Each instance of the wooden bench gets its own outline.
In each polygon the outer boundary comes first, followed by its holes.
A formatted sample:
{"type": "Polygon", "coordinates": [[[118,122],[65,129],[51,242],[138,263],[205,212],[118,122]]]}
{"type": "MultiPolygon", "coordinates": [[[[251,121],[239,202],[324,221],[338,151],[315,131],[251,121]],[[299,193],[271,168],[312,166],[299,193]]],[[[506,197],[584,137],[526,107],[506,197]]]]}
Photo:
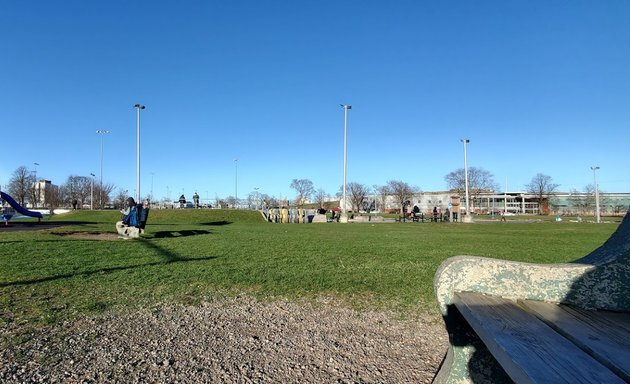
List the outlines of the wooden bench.
{"type": "Polygon", "coordinates": [[[145,207],[141,204],[137,204],[137,219],[138,225],[136,226],[140,229],[140,233],[144,233],[146,224],[147,223],[150,209],[149,206],[145,207]]]}
{"type": "Polygon", "coordinates": [[[413,214],[410,216],[413,222],[424,222],[425,220],[424,214],[421,212],[413,214]]]}
{"type": "Polygon", "coordinates": [[[534,264],[467,256],[450,257],[441,265],[435,276],[434,287],[450,340],[449,350],[433,383],[493,382],[542,383],[619,383],[630,382],[630,213],[626,215],[617,231],[600,247],[585,257],[568,264],[534,264]]]}

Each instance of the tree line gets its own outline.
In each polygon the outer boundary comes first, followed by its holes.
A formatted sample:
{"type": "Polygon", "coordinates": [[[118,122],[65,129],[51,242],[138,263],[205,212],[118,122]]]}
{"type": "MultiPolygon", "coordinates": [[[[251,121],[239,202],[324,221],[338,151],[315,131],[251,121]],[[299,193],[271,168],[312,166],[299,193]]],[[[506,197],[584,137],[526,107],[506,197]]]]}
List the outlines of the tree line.
{"type": "MultiPolygon", "coordinates": [[[[92,205],[96,210],[112,206],[122,206],[127,197],[126,192],[121,190],[112,199],[112,194],[115,188],[114,184],[109,183],[101,185],[92,178],[84,176],[70,175],[64,184],[57,186],[49,183],[44,186],[36,179],[34,173],[24,166],[20,166],[13,173],[6,190],[21,205],[26,206],[27,202],[35,208],[74,207],[80,208],[86,205],[92,205]]],[[[347,197],[353,212],[363,211],[368,212],[375,210],[377,204],[384,208],[387,197],[392,197],[403,214],[406,203],[421,192],[421,188],[400,180],[389,180],[386,184],[369,186],[358,182],[351,182],[346,185],[347,197]]],[[[316,189],[312,181],[308,179],[293,179],[289,187],[297,193],[291,205],[302,206],[309,201],[320,207],[326,207],[332,197],[323,189],[316,189]]],[[[491,193],[501,190],[490,171],[478,167],[468,167],[468,191],[472,203],[483,193],[491,193]]],[[[538,172],[525,187],[525,191],[535,196],[535,200],[540,204],[547,200],[551,208],[556,208],[553,196],[559,185],[553,182],[552,177],[538,172]]],[[[569,201],[576,210],[582,212],[592,210],[595,204],[594,197],[594,185],[587,185],[582,193],[572,189],[569,201]]],[[[459,168],[443,176],[448,191],[463,196],[465,192],[465,169],[459,168]]],[[[262,206],[263,201],[268,206],[289,205],[287,200],[282,201],[272,196],[251,192],[247,198],[247,206],[252,209],[262,206]]],[[[234,207],[240,205],[236,198],[230,196],[225,199],[217,199],[217,205],[234,207]]],[[[339,200],[342,196],[342,186],[335,196],[339,200]]],[[[602,197],[601,206],[610,203],[602,197]]]]}
{"type": "MultiPolygon", "coordinates": [[[[396,203],[396,207],[403,213],[407,202],[423,191],[418,186],[414,186],[401,180],[390,180],[384,185],[376,185],[370,186],[357,182],[347,183],[346,194],[351,206],[351,210],[355,212],[363,211],[368,212],[375,209],[374,205],[377,200],[381,207],[385,206],[387,197],[393,197],[396,203]],[[375,199],[368,201],[369,196],[374,196],[375,199]]],[[[471,203],[479,199],[481,194],[498,192],[500,188],[492,173],[480,167],[468,167],[468,190],[471,203]]],[[[544,201],[549,202],[550,207],[554,208],[555,201],[553,196],[560,184],[554,183],[551,176],[538,172],[525,187],[525,191],[535,196],[534,200],[542,207],[544,201]]],[[[327,194],[321,189],[315,190],[313,183],[307,179],[293,179],[289,187],[296,191],[295,205],[300,205],[307,201],[313,201],[323,208],[327,194]]],[[[446,187],[449,192],[463,196],[466,188],[466,176],[464,168],[459,168],[444,176],[446,187]]],[[[587,185],[583,194],[572,190],[572,195],[569,199],[572,205],[578,210],[587,211],[594,205],[593,185],[587,185]]],[[[341,198],[341,187],[336,197],[341,198]]]]}
{"type": "Polygon", "coordinates": [[[94,209],[102,209],[112,204],[110,195],[114,189],[114,184],[104,184],[96,183],[91,177],[73,175],[69,176],[64,184],[58,186],[48,183],[36,179],[35,175],[24,166],[20,166],[13,172],[6,189],[7,193],[13,197],[20,205],[25,206],[29,204],[34,208],[42,208],[71,207],[80,208],[87,204],[93,204],[94,209]]]}

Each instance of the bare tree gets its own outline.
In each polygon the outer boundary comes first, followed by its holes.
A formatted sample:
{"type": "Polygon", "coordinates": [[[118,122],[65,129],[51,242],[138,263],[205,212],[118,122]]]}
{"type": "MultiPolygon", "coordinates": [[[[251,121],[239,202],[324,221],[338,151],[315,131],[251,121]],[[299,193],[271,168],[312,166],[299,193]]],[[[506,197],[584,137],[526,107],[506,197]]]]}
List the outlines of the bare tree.
{"type": "Polygon", "coordinates": [[[216,197],[215,198],[215,208],[227,209],[228,208],[228,202],[224,199],[216,197]]]}
{"type": "MultiPolygon", "coordinates": [[[[390,194],[389,189],[387,185],[381,186],[375,185],[374,184],[373,189],[376,195],[376,199],[378,199],[378,203],[380,204],[381,210],[382,211],[384,211],[386,204],[387,196],[390,194]]],[[[374,208],[377,209],[377,207],[374,208]]]]}
{"type": "Polygon", "coordinates": [[[628,206],[626,204],[622,204],[617,202],[618,203],[614,203],[612,207],[613,213],[613,214],[617,215],[622,214],[628,209],[628,206]]]}
{"type": "Polygon", "coordinates": [[[99,183],[99,184],[94,183],[94,206],[98,208],[98,209],[102,209],[109,204],[112,198],[111,194],[112,194],[115,188],[115,185],[111,183],[103,184],[99,183]]]}
{"type": "Polygon", "coordinates": [[[100,185],[95,183],[94,186],[93,197],[94,195],[94,208],[99,209],[103,209],[110,203],[111,199],[111,195],[115,188],[115,185],[111,183],[100,185]]]}
{"type": "Polygon", "coordinates": [[[33,177],[32,179],[33,181],[28,190],[28,200],[33,208],[37,208],[40,202],[41,198],[41,191],[35,178],[33,177]]]}
{"type": "Polygon", "coordinates": [[[33,188],[34,183],[35,179],[31,172],[24,166],[19,166],[13,173],[8,186],[8,192],[20,205],[25,206],[26,200],[33,188]]]}
{"type": "Polygon", "coordinates": [[[312,181],[305,179],[293,179],[291,183],[290,188],[294,189],[298,194],[295,199],[295,205],[301,206],[313,195],[314,191],[314,187],[312,181]]]}
{"type": "Polygon", "coordinates": [[[551,177],[542,173],[538,173],[531,179],[530,183],[526,185],[527,192],[534,194],[539,205],[539,214],[543,214],[543,204],[546,198],[548,200],[550,196],[556,189],[559,185],[554,183],[551,177]]]}
{"type": "Polygon", "coordinates": [[[248,209],[257,209],[260,205],[260,200],[259,202],[260,197],[259,193],[256,191],[251,191],[247,196],[247,203],[248,209]]]}
{"type": "Polygon", "coordinates": [[[570,196],[567,198],[573,208],[580,214],[585,214],[595,211],[595,190],[594,185],[590,184],[585,186],[583,192],[580,192],[574,189],[570,191],[570,196]]]}
{"type": "Polygon", "coordinates": [[[347,185],[353,212],[358,213],[360,209],[363,205],[363,203],[367,196],[370,192],[369,186],[356,182],[351,182],[347,184],[347,185]]]}
{"type": "Polygon", "coordinates": [[[91,193],[91,178],[83,176],[70,175],[65,183],[65,187],[69,195],[72,200],[77,202],[79,208],[83,206],[89,198],[91,193]]]}
{"type": "Polygon", "coordinates": [[[588,212],[595,212],[596,202],[595,187],[593,184],[589,184],[584,187],[584,199],[585,213],[588,212]]]}
{"type": "Polygon", "coordinates": [[[265,194],[261,194],[260,199],[263,208],[268,208],[278,206],[278,202],[276,198],[272,196],[265,194]]]}
{"type": "Polygon", "coordinates": [[[401,215],[404,215],[404,208],[408,201],[412,199],[416,194],[420,193],[420,189],[418,187],[414,187],[405,182],[397,180],[391,180],[387,182],[387,186],[389,194],[393,195],[397,203],[400,208],[401,215]]]}
{"type": "Polygon", "coordinates": [[[114,199],[114,207],[117,209],[122,209],[126,206],[126,202],[128,197],[128,192],[127,190],[119,189],[114,199]]]}
{"type": "Polygon", "coordinates": [[[44,193],[45,195],[44,199],[45,199],[47,207],[53,208],[60,207],[64,205],[63,197],[60,186],[51,185],[47,186],[44,193]]]}
{"type": "Polygon", "coordinates": [[[233,196],[228,196],[225,200],[228,206],[227,208],[231,207],[231,208],[235,209],[237,208],[238,200],[233,196]]]}
{"type": "Polygon", "coordinates": [[[315,192],[314,196],[315,200],[318,205],[319,208],[325,207],[324,206],[327,200],[328,196],[324,189],[320,188],[315,192]]]}
{"type": "MultiPolygon", "coordinates": [[[[475,167],[468,167],[468,188],[471,201],[471,207],[473,206],[472,202],[483,192],[489,192],[497,190],[498,187],[493,178],[492,173],[481,168],[475,167]]],[[[447,184],[448,189],[461,195],[465,194],[465,172],[464,167],[451,172],[444,177],[447,184]]]]}

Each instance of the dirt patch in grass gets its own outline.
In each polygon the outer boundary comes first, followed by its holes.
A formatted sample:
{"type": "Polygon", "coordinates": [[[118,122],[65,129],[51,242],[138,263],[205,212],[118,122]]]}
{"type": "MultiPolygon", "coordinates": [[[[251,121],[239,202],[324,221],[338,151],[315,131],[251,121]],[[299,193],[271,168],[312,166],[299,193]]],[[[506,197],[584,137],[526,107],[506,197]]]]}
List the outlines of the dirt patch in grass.
{"type": "Polygon", "coordinates": [[[64,237],[68,237],[76,239],[87,240],[92,240],[109,241],[118,240],[120,236],[116,233],[108,232],[85,232],[78,231],[74,232],[56,232],[52,234],[64,237]]]}

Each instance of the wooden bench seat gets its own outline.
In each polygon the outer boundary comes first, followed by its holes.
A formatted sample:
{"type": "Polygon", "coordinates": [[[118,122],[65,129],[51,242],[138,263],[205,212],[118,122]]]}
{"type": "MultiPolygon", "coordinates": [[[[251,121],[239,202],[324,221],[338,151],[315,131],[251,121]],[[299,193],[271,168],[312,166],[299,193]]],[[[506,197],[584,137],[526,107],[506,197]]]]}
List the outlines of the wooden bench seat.
{"type": "Polygon", "coordinates": [[[552,383],[617,383],[630,382],[630,213],[624,219],[614,234],[600,247],[588,255],[572,263],[556,264],[533,264],[471,256],[459,256],[447,259],[439,268],[434,279],[434,287],[449,336],[450,347],[433,383],[479,383],[483,382],[552,383]]]}
{"type": "Polygon", "coordinates": [[[569,307],[549,303],[530,301],[513,301],[494,296],[468,292],[455,293],[455,305],[509,376],[516,382],[555,383],[621,383],[629,379],[630,352],[629,337],[630,315],[600,311],[576,310],[569,307]],[[617,322],[609,320],[608,315],[620,315],[617,322]]]}
{"type": "Polygon", "coordinates": [[[630,382],[630,314],[599,310],[588,310],[570,306],[526,300],[518,302],[557,332],[572,342],[623,379],[630,382]]]}

